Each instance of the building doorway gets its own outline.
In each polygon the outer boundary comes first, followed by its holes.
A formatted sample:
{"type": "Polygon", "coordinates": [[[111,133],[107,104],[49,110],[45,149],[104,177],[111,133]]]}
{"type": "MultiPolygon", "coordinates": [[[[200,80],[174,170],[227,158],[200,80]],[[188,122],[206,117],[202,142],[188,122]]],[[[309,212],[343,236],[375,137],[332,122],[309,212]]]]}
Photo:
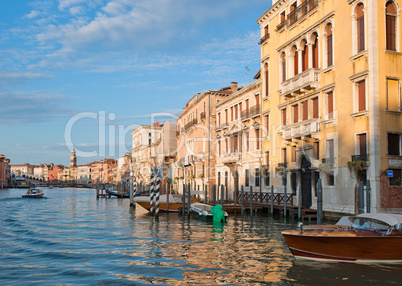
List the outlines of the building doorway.
{"type": "Polygon", "coordinates": [[[302,206],[306,208],[310,208],[312,204],[312,186],[311,181],[312,177],[311,170],[311,163],[309,159],[305,156],[303,156],[301,160],[300,169],[301,167],[301,182],[300,180],[301,185],[302,205],[302,206]]]}

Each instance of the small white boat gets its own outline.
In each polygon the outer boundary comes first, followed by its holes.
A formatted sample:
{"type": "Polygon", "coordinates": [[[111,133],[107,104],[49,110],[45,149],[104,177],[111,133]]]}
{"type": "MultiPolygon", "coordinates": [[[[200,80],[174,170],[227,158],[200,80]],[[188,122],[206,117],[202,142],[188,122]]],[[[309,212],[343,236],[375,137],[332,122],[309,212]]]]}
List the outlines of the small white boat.
{"type": "Polygon", "coordinates": [[[41,198],[45,195],[44,194],[40,189],[29,189],[26,194],[22,195],[22,198],[41,198]]]}
{"type": "MultiPolygon", "coordinates": [[[[207,204],[197,202],[190,205],[190,210],[195,214],[201,216],[199,217],[211,218],[212,220],[213,216],[213,213],[211,212],[212,206],[207,204]]],[[[223,211],[225,218],[227,218],[228,217],[228,213],[225,211],[223,211]]]]}

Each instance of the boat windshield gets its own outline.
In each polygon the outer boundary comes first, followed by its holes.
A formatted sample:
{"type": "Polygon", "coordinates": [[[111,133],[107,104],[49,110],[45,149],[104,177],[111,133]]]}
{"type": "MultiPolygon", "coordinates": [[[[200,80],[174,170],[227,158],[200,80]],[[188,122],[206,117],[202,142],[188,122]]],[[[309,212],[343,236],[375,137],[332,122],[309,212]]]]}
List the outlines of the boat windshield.
{"type": "Polygon", "coordinates": [[[387,230],[390,226],[384,222],[379,220],[368,218],[361,218],[355,217],[352,222],[353,227],[356,228],[374,230],[387,230]]]}

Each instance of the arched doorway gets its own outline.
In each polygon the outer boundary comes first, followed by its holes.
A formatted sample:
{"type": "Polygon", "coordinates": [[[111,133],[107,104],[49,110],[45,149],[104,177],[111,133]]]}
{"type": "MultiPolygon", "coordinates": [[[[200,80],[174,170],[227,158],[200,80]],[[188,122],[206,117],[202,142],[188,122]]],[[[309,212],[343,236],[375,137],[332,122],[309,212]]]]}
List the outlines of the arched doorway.
{"type": "Polygon", "coordinates": [[[306,208],[310,208],[312,204],[312,191],[311,176],[312,178],[311,169],[311,163],[309,159],[305,156],[303,156],[301,160],[300,166],[301,170],[301,188],[302,202],[302,206],[306,208]]]}

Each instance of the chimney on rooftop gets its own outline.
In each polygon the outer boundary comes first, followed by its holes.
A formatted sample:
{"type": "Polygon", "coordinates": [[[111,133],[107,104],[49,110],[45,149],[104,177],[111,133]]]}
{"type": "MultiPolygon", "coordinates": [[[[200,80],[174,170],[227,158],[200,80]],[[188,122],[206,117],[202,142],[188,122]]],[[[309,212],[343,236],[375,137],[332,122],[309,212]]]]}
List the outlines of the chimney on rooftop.
{"type": "Polygon", "coordinates": [[[233,93],[237,91],[238,89],[238,83],[236,82],[231,82],[231,92],[233,93]]]}

